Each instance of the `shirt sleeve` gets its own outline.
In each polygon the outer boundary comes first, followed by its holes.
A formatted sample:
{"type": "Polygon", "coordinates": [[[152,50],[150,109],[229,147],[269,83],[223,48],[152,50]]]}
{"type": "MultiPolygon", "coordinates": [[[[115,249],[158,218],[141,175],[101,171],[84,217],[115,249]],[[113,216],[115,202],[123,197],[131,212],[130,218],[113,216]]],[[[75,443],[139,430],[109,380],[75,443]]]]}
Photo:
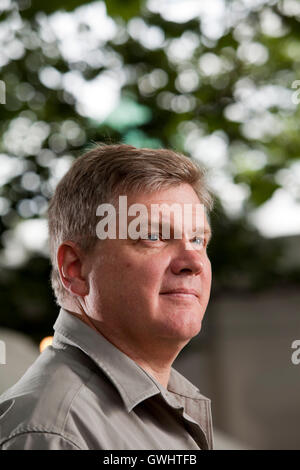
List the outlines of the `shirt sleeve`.
{"type": "Polygon", "coordinates": [[[68,439],[58,434],[53,433],[49,432],[38,432],[28,432],[20,434],[10,438],[1,444],[0,450],[81,450],[77,445],[68,439]]]}

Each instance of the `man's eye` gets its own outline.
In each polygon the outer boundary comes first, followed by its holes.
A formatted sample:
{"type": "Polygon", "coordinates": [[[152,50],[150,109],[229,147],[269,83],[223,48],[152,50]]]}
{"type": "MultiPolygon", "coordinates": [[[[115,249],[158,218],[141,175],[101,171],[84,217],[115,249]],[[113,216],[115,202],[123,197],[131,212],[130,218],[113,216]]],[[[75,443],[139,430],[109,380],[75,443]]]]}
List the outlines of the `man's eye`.
{"type": "Polygon", "coordinates": [[[201,237],[195,237],[193,241],[196,245],[200,246],[204,246],[205,244],[205,239],[201,237]]]}
{"type": "Polygon", "coordinates": [[[160,240],[160,235],[158,234],[150,234],[152,233],[148,234],[146,240],[152,241],[156,241],[160,240]]]}

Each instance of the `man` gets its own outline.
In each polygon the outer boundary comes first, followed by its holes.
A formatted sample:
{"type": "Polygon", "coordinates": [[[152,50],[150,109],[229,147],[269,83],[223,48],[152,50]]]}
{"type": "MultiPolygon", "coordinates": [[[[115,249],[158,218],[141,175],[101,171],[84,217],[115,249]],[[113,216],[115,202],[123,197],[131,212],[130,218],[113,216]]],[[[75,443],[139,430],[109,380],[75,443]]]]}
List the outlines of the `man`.
{"type": "Polygon", "coordinates": [[[203,171],[189,158],[168,150],[139,149],[126,145],[99,146],[77,159],[58,185],[49,207],[49,235],[52,266],[52,284],[60,312],[54,326],[55,333],[52,345],[45,350],[20,380],[0,397],[0,448],[8,449],[211,449],[213,444],[210,400],[173,368],[172,364],[180,351],[199,332],[210,294],[211,269],[206,249],[211,235],[207,217],[212,205],[212,199],[205,182],[203,171]]]}

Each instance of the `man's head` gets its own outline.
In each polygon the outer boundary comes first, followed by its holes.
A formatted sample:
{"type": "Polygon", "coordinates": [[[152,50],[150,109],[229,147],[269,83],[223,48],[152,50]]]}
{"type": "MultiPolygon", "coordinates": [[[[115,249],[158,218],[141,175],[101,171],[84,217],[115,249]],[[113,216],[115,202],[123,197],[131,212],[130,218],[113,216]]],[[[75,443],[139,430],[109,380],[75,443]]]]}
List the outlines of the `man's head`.
{"type": "Polygon", "coordinates": [[[65,307],[78,302],[93,319],[118,334],[118,330],[129,337],[138,332],[141,338],[148,334],[156,334],[163,338],[181,335],[182,340],[198,334],[209,297],[211,278],[210,264],[206,252],[209,228],[207,214],[212,206],[212,199],[207,187],[203,171],[191,159],[169,150],[138,149],[127,145],[101,145],[76,160],[74,164],[58,185],[49,207],[50,252],[53,267],[51,280],[58,304],[65,307]],[[198,237],[189,238],[194,229],[194,215],[190,225],[183,223],[182,238],[165,240],[153,237],[134,240],[130,238],[99,240],[95,231],[100,218],[96,214],[98,206],[105,203],[115,203],[119,195],[128,196],[128,206],[139,203],[149,208],[154,204],[168,204],[191,205],[195,216],[195,207],[201,203],[205,209],[200,230],[204,235],[199,242],[198,237]]]}

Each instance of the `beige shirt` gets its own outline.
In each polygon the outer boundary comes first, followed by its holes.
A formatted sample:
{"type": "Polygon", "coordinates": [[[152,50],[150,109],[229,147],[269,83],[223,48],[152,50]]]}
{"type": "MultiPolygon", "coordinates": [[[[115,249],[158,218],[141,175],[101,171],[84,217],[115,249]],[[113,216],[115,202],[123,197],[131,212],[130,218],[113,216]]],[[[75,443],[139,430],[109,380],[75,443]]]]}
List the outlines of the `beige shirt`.
{"type": "Polygon", "coordinates": [[[213,449],[211,404],[209,399],[200,394],[199,390],[172,367],[167,389],[157,382],[153,377],[101,335],[80,320],[62,308],[54,325],[55,332],[52,346],[45,349],[20,380],[0,397],[0,449],[5,450],[36,449],[41,450],[68,449],[81,450],[95,449],[116,450],[142,449],[151,450],[176,450],[213,449]]]}

